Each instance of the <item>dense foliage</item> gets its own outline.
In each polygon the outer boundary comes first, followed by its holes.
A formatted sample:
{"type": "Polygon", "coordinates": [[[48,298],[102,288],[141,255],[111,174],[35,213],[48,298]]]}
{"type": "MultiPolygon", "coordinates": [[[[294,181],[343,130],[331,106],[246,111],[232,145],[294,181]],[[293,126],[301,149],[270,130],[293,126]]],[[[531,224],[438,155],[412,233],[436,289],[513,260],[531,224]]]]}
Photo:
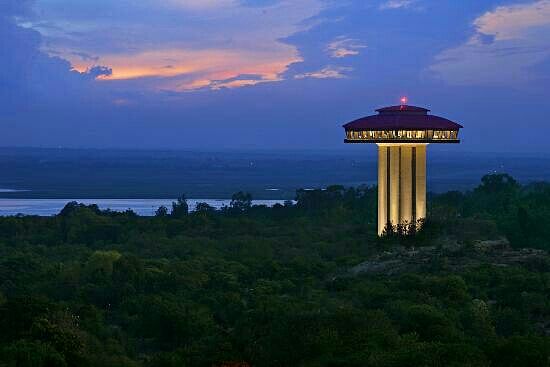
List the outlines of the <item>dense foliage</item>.
{"type": "Polygon", "coordinates": [[[468,193],[452,192],[430,197],[430,216],[423,231],[411,237],[391,236],[380,240],[376,235],[376,188],[346,188],[335,186],[323,191],[298,191],[296,204],[290,202],[270,208],[251,205],[251,197],[243,192],[234,195],[231,207],[218,211],[203,203],[193,212],[189,212],[183,196],[171,209],[161,208],[155,217],[140,217],[131,212],[117,213],[71,202],[55,217],[0,217],[0,366],[390,366],[550,366],[550,264],[547,254],[535,262],[506,266],[478,262],[458,268],[446,266],[444,246],[452,242],[461,247],[461,256],[467,258],[477,242],[506,236],[514,248],[529,247],[550,250],[550,184],[520,185],[507,175],[484,176],[480,186],[468,193]],[[434,260],[415,269],[394,274],[351,274],[348,270],[380,253],[400,247],[434,246],[440,250],[434,260]]]}

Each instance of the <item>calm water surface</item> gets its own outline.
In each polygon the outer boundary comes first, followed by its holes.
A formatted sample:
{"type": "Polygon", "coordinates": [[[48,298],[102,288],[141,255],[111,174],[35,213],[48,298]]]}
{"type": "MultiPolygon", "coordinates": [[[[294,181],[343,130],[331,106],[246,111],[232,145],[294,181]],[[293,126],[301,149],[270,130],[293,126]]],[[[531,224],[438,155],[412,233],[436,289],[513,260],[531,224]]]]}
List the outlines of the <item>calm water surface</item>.
{"type": "MultiPolygon", "coordinates": [[[[58,214],[63,207],[69,202],[74,201],[85,204],[97,204],[102,210],[109,209],[116,211],[123,211],[130,209],[139,215],[144,216],[152,216],[158,207],[163,206],[170,208],[172,203],[176,199],[0,199],[0,216],[8,216],[20,214],[27,215],[49,216],[58,214]]],[[[231,199],[188,199],[190,210],[194,210],[198,202],[205,202],[217,209],[230,205],[231,199]]],[[[254,200],[253,205],[263,205],[272,206],[278,203],[283,204],[285,200],[254,200]]]]}

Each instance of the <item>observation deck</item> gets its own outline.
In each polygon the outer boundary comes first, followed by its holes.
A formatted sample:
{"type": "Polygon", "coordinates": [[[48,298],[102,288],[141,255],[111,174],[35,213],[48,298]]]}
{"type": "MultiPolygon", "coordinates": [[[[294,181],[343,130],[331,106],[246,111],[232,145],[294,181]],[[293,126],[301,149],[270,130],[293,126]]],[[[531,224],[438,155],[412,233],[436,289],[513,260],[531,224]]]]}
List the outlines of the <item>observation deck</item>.
{"type": "Polygon", "coordinates": [[[399,105],[382,108],[375,111],[379,114],[361,118],[343,125],[346,134],[345,143],[379,143],[402,144],[411,143],[415,144],[440,143],[459,143],[459,131],[463,126],[445,118],[429,114],[430,110],[419,107],[407,105],[399,105]]]}

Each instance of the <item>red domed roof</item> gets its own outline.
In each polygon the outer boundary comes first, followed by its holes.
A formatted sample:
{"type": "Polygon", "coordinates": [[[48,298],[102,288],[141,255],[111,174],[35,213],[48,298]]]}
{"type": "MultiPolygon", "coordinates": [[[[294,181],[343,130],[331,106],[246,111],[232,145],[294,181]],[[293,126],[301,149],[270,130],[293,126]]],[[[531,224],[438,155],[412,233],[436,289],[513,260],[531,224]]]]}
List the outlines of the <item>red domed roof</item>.
{"type": "Polygon", "coordinates": [[[355,120],[344,125],[345,130],[459,130],[463,126],[445,118],[428,114],[429,110],[424,108],[413,106],[403,105],[401,106],[392,106],[383,108],[376,110],[379,114],[365,117],[355,120]]]}

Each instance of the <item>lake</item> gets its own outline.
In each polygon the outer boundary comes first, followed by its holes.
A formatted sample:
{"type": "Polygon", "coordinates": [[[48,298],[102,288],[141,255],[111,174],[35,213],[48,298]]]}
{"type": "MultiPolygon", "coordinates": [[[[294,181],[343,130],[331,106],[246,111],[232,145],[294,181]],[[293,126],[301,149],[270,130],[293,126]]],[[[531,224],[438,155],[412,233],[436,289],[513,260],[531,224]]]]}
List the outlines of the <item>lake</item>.
{"type": "MultiPolygon", "coordinates": [[[[170,208],[172,203],[176,199],[0,199],[0,216],[11,216],[19,214],[28,215],[50,216],[58,214],[63,207],[69,202],[74,201],[85,204],[96,204],[103,210],[110,209],[114,211],[123,211],[130,209],[141,216],[152,216],[158,207],[163,206],[170,208]]],[[[197,203],[204,202],[217,209],[230,205],[231,199],[187,199],[190,210],[194,210],[197,203]]],[[[252,205],[263,205],[272,206],[278,203],[283,204],[285,200],[254,200],[252,205]]]]}

